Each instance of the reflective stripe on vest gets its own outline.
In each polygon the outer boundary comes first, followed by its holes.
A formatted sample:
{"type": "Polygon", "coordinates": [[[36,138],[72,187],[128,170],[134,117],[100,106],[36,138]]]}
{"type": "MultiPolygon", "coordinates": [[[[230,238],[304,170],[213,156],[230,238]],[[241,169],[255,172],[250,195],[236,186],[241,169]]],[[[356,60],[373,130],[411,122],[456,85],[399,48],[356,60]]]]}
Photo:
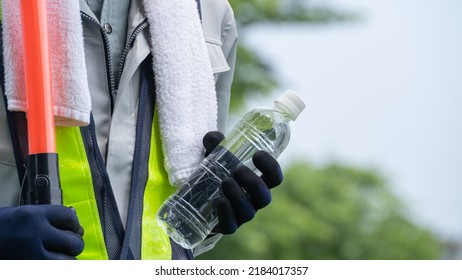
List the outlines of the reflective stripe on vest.
{"type": "Polygon", "coordinates": [[[64,205],[73,207],[75,208],[80,222],[84,230],[84,235],[85,249],[78,258],[81,259],[104,260],[108,259],[107,253],[93,187],[93,183],[90,169],[83,141],[78,127],[56,127],[57,151],[59,155],[59,163],[61,186],[63,193],[63,199],[64,205]]]}
{"type": "Polygon", "coordinates": [[[155,110],[151,138],[151,146],[149,158],[148,173],[148,179],[145,191],[144,200],[144,205],[142,221],[142,244],[141,253],[142,259],[172,259],[172,252],[169,238],[159,226],[155,219],[157,212],[161,205],[175,190],[169,183],[167,174],[164,168],[164,161],[160,143],[160,139],[157,113],[155,110]]]}
{"type": "MultiPolygon", "coordinates": [[[[80,222],[85,231],[84,235],[85,249],[78,259],[104,260],[108,259],[101,223],[96,202],[90,168],[86,154],[82,137],[79,128],[73,127],[57,127],[56,133],[61,183],[64,204],[75,208],[80,222]]],[[[155,114],[152,128],[148,169],[148,179],[143,200],[142,235],[141,245],[142,259],[172,259],[172,252],[170,242],[168,237],[158,225],[155,218],[158,209],[165,199],[174,192],[174,188],[170,186],[163,162],[159,132],[157,114],[155,114]]]]}

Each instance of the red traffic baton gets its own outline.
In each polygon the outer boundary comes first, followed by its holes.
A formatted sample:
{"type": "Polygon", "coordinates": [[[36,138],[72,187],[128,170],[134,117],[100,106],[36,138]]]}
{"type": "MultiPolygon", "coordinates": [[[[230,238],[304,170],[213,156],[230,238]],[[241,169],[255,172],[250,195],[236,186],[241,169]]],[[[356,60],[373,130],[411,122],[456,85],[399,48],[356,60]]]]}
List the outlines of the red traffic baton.
{"type": "Polygon", "coordinates": [[[23,36],[25,84],[27,103],[27,119],[29,154],[27,160],[27,184],[23,199],[25,204],[62,204],[62,196],[60,186],[58,164],[58,157],[56,150],[55,130],[51,81],[51,75],[49,53],[46,1],[47,0],[21,0],[21,15],[23,36]]]}

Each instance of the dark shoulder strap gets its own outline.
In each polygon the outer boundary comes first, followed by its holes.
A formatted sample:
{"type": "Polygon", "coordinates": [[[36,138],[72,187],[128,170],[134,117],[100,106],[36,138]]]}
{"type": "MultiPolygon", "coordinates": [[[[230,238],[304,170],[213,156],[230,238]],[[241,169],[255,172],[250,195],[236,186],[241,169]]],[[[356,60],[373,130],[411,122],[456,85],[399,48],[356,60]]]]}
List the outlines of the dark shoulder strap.
{"type": "MultiPolygon", "coordinates": [[[[10,137],[11,139],[18,175],[19,183],[20,187],[26,179],[26,160],[28,152],[27,129],[27,124],[25,114],[24,112],[12,112],[7,109],[7,100],[4,94],[3,97],[5,104],[5,108],[8,124],[10,137]]],[[[2,91],[4,88],[2,85],[2,91]]]]}
{"type": "Polygon", "coordinates": [[[200,19],[202,20],[202,15],[201,6],[201,2],[200,0],[196,0],[198,10],[200,19]]]}

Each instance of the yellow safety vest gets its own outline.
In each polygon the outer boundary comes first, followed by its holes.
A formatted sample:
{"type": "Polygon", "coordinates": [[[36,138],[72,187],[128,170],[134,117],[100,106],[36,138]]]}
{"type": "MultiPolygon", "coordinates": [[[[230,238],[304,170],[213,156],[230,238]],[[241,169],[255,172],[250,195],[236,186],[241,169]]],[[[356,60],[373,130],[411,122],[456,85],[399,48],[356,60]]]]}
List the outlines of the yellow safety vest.
{"type": "MultiPolygon", "coordinates": [[[[105,244],[101,222],[97,207],[91,173],[80,129],[76,127],[59,127],[56,129],[57,147],[59,158],[60,178],[64,204],[75,208],[80,222],[85,231],[83,238],[85,243],[85,249],[78,257],[78,259],[104,260],[109,259],[105,244]]],[[[158,225],[155,218],[157,210],[163,202],[175,189],[170,185],[164,167],[159,132],[157,114],[155,113],[152,127],[148,167],[148,178],[144,194],[143,203],[141,242],[141,259],[172,259],[172,252],[170,242],[168,237],[158,225]]]]}

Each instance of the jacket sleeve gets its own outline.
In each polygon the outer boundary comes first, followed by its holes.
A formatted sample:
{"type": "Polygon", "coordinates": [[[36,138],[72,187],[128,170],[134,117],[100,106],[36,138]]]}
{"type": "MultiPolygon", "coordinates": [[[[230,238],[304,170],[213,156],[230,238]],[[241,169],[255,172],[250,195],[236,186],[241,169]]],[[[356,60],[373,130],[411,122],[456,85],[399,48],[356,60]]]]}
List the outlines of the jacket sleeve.
{"type": "Polygon", "coordinates": [[[225,26],[227,31],[224,35],[222,43],[222,50],[224,55],[225,55],[229,70],[218,74],[216,82],[216,88],[218,104],[218,130],[225,134],[227,125],[231,92],[231,87],[234,75],[237,47],[238,36],[233,12],[230,7],[226,15],[226,22],[225,26]]]}
{"type": "Polygon", "coordinates": [[[233,11],[227,0],[201,0],[201,5],[202,25],[204,36],[207,46],[208,53],[214,75],[216,89],[218,110],[217,118],[218,130],[224,133],[226,130],[230,100],[230,96],[231,86],[234,74],[234,69],[236,57],[237,43],[238,35],[233,11]]]}

